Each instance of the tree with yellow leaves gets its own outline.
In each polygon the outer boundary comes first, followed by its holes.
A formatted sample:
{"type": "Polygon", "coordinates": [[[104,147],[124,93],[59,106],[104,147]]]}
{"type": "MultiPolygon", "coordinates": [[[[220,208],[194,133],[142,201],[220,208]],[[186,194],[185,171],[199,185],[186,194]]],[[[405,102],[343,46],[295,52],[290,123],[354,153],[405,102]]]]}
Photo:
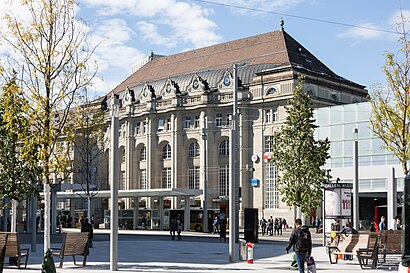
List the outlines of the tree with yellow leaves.
{"type": "Polygon", "coordinates": [[[404,27],[404,17],[401,15],[402,21],[401,25],[403,35],[400,39],[401,47],[397,54],[390,53],[386,53],[386,62],[384,66],[384,70],[387,80],[388,86],[384,87],[379,84],[372,93],[370,101],[372,107],[371,120],[372,130],[376,136],[380,138],[384,143],[386,148],[394,153],[401,163],[404,175],[410,174],[407,162],[410,160],[410,79],[409,75],[410,67],[410,45],[404,27]]]}
{"type": "Polygon", "coordinates": [[[79,93],[90,84],[97,70],[96,64],[90,60],[95,48],[91,44],[87,26],[82,22],[76,19],[74,0],[25,0],[20,3],[28,12],[29,16],[22,19],[15,14],[9,13],[4,17],[7,27],[0,32],[1,41],[6,43],[14,50],[13,57],[6,61],[3,59],[3,71],[9,71],[12,67],[17,73],[17,83],[29,101],[31,107],[30,116],[30,124],[39,145],[39,161],[42,168],[41,178],[44,188],[45,211],[44,224],[44,249],[45,253],[50,247],[50,203],[50,187],[56,177],[70,173],[72,162],[68,159],[70,147],[60,144],[61,140],[70,140],[74,131],[69,120],[72,107],[79,93]]]}

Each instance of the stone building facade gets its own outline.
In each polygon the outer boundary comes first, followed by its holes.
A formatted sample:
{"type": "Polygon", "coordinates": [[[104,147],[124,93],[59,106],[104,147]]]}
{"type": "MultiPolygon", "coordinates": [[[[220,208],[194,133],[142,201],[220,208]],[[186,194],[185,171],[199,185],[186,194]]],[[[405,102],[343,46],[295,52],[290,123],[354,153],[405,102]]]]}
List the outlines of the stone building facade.
{"type": "MultiPolygon", "coordinates": [[[[233,110],[233,64],[244,64],[238,68],[239,86],[238,90],[239,132],[237,143],[238,164],[236,168],[241,190],[240,208],[258,208],[259,216],[294,218],[290,210],[281,200],[276,183],[277,171],[274,165],[263,160],[270,150],[269,140],[285,119],[285,108],[301,75],[305,76],[305,89],[310,95],[315,107],[355,103],[366,101],[367,91],[364,86],[357,84],[337,75],[285,31],[279,30],[264,34],[162,57],[151,59],[126,79],[107,95],[108,100],[114,92],[120,96],[120,163],[119,190],[169,188],[203,189],[207,182],[209,209],[219,209],[228,205],[230,116],[233,110]],[[253,178],[257,179],[255,186],[250,185],[253,178]]],[[[105,151],[104,156],[98,169],[99,180],[108,180],[109,151],[105,151]]],[[[164,198],[164,207],[174,209],[184,207],[184,200],[177,197],[164,198]]],[[[155,197],[139,198],[139,208],[159,208],[155,197]]],[[[204,195],[191,198],[191,207],[203,207],[204,195]]],[[[133,199],[122,199],[120,207],[124,209],[133,207],[133,199]]],[[[108,202],[103,200],[99,206],[108,209],[108,202]]],[[[109,135],[109,117],[107,116],[107,139],[109,135]]]]}

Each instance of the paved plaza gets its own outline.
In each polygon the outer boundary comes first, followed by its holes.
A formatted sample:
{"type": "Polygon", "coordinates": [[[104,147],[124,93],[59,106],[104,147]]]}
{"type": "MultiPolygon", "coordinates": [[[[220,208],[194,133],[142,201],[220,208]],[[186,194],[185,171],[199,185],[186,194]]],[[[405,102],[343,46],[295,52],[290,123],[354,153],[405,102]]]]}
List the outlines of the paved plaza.
{"type": "MultiPolygon", "coordinates": [[[[120,231],[119,240],[119,252],[118,271],[127,272],[193,272],[197,273],[208,272],[290,272],[298,272],[290,269],[290,265],[293,254],[285,254],[285,245],[290,232],[286,232],[281,236],[268,236],[260,237],[260,241],[255,247],[254,264],[247,264],[244,260],[233,263],[228,262],[229,253],[228,242],[224,243],[219,241],[218,235],[190,232],[184,232],[182,241],[172,241],[166,231],[120,231]]],[[[71,257],[65,257],[64,268],[57,268],[57,272],[74,272],[78,273],[85,272],[109,272],[110,247],[108,230],[95,230],[94,248],[90,249],[90,253],[86,267],[75,266],[71,257]]],[[[341,261],[337,264],[331,265],[328,260],[325,248],[320,245],[321,239],[320,235],[313,234],[314,242],[313,256],[316,260],[318,273],[335,272],[358,272],[362,271],[356,258],[352,261],[341,261]]],[[[27,269],[17,270],[17,267],[6,266],[3,272],[22,272],[26,273],[39,272],[41,268],[42,254],[42,244],[37,244],[37,253],[30,253],[29,263],[27,269]]],[[[373,272],[397,271],[399,257],[390,257],[386,263],[373,272]]],[[[53,236],[52,245],[56,247],[60,246],[62,235],[53,236]]],[[[22,243],[28,243],[27,234],[22,243]]],[[[55,257],[56,267],[60,261],[55,257]]],[[[81,255],[76,261],[81,264],[81,255]]],[[[23,244],[24,247],[29,247],[29,244],[23,244]]]]}

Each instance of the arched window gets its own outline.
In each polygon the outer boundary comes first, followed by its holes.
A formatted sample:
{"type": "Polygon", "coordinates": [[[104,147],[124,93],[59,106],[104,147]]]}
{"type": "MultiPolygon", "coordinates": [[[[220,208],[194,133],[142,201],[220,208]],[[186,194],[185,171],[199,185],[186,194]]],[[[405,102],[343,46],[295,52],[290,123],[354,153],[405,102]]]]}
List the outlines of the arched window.
{"type": "Polygon", "coordinates": [[[275,87],[271,87],[267,89],[266,94],[266,95],[270,95],[277,94],[278,92],[278,91],[275,87]]]}
{"type": "Polygon", "coordinates": [[[170,159],[171,157],[171,148],[169,144],[168,144],[164,145],[164,146],[162,150],[162,159],[170,159]]]}
{"type": "Polygon", "coordinates": [[[145,157],[147,156],[146,152],[146,148],[145,146],[141,148],[140,155],[140,161],[144,161],[148,158],[145,157]]]}
{"type": "Polygon", "coordinates": [[[229,154],[229,140],[224,140],[220,143],[219,148],[219,155],[222,156],[228,156],[229,154]]]}
{"type": "Polygon", "coordinates": [[[190,147],[189,145],[188,155],[190,158],[199,156],[200,152],[200,147],[198,143],[198,142],[194,141],[196,142],[191,143],[190,147]]]}

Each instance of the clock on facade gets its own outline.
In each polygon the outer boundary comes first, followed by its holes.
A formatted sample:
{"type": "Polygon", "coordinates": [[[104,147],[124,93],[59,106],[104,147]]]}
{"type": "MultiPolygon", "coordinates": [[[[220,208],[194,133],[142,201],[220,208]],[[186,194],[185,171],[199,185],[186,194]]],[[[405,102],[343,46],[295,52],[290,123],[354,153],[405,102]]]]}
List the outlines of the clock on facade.
{"type": "Polygon", "coordinates": [[[257,163],[259,160],[259,156],[257,154],[253,154],[251,157],[252,162],[257,163]]]}
{"type": "Polygon", "coordinates": [[[166,92],[169,93],[171,92],[171,85],[168,83],[166,87],[166,92]]]}
{"type": "Polygon", "coordinates": [[[225,86],[229,86],[230,84],[230,79],[228,75],[226,77],[225,75],[223,82],[225,86]]]}
{"type": "Polygon", "coordinates": [[[198,80],[196,78],[193,82],[192,87],[195,89],[197,89],[199,86],[198,80]]]}

